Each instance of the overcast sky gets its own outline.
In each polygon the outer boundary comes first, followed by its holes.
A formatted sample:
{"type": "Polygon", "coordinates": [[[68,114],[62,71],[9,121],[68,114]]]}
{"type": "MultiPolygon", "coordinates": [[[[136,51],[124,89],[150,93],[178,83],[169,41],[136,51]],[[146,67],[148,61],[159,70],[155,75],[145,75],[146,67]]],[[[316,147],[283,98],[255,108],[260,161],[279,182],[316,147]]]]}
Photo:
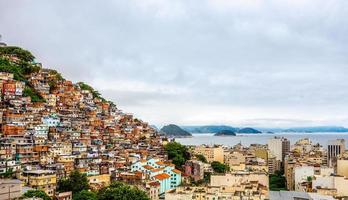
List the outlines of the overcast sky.
{"type": "Polygon", "coordinates": [[[121,1],[61,0],[0,0],[0,32],[4,41],[10,45],[17,45],[32,51],[40,62],[46,67],[56,69],[62,73],[64,77],[75,82],[84,81],[96,88],[107,98],[113,100],[124,112],[130,112],[152,124],[160,125],[175,123],[180,125],[223,124],[238,126],[251,126],[278,127],[324,125],[341,125],[348,126],[348,0],[167,0],[125,0],[121,1]]]}

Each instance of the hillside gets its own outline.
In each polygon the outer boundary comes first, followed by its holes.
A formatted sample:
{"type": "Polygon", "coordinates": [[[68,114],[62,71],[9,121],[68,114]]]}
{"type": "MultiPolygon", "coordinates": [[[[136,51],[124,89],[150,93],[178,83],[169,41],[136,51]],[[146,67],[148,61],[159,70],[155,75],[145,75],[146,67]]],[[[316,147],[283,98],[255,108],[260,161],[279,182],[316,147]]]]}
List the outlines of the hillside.
{"type": "Polygon", "coordinates": [[[165,136],[174,137],[188,137],[192,136],[192,134],[184,130],[178,126],[173,124],[168,124],[170,125],[167,125],[161,128],[160,133],[167,135],[165,136]]]}
{"type": "MultiPolygon", "coordinates": [[[[5,150],[1,152],[1,157],[7,158],[5,163],[12,163],[0,172],[0,178],[15,178],[17,174],[25,174],[27,178],[37,176],[38,169],[43,174],[49,174],[53,181],[48,181],[40,193],[49,195],[53,198],[44,199],[55,199],[53,190],[72,191],[74,197],[80,193],[81,187],[74,190],[70,189],[77,183],[82,182],[81,186],[92,191],[100,190],[110,184],[110,176],[114,171],[122,168],[124,175],[131,173],[135,165],[155,162],[158,167],[156,173],[160,174],[169,173],[165,169],[176,173],[166,174],[167,178],[179,180],[173,187],[179,185],[181,180],[180,171],[175,170],[175,164],[168,160],[163,141],[168,140],[160,136],[157,131],[146,122],[120,110],[114,103],[103,98],[101,94],[91,86],[86,83],[80,82],[74,83],[63,78],[58,71],[45,68],[35,61],[35,57],[29,52],[18,47],[9,47],[2,45],[0,49],[0,147],[6,146],[5,150]],[[60,161],[69,159],[69,167],[65,169],[60,161]],[[98,184],[87,180],[92,176],[98,176],[98,184]],[[123,162],[131,158],[133,162],[123,162]],[[148,159],[144,163],[143,159],[148,159]],[[104,174],[99,174],[102,170],[104,174]]],[[[161,176],[150,180],[142,180],[144,184],[155,181],[160,180],[161,176]]],[[[22,183],[31,188],[35,187],[35,183],[22,183]]],[[[18,185],[23,184],[19,181],[18,185]]]]}
{"type": "MultiPolygon", "coordinates": [[[[80,82],[74,83],[63,78],[61,74],[55,70],[44,68],[41,64],[36,62],[35,58],[30,52],[19,47],[10,46],[0,47],[0,84],[2,93],[0,106],[2,110],[0,114],[4,116],[12,116],[8,120],[1,125],[2,130],[2,134],[14,134],[24,136],[42,124],[41,119],[56,115],[59,120],[61,127],[55,131],[63,132],[68,138],[71,131],[80,137],[84,134],[89,137],[100,139],[101,135],[107,132],[126,134],[131,133],[139,133],[139,137],[144,133],[148,134],[158,132],[141,120],[135,118],[131,115],[122,113],[116,106],[116,104],[103,98],[99,92],[86,83],[80,82]],[[65,130],[70,130],[68,135],[65,130]]],[[[47,133],[43,136],[47,139],[47,133]]]]}

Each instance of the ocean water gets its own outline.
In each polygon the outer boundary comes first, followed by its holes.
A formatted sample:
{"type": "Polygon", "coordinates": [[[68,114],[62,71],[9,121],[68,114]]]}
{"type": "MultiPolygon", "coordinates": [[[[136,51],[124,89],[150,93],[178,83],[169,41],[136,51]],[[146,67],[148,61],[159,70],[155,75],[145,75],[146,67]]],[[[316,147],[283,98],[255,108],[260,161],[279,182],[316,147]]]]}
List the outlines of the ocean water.
{"type": "Polygon", "coordinates": [[[218,144],[228,146],[232,146],[241,142],[243,146],[248,146],[251,144],[267,144],[268,139],[275,137],[275,136],[280,137],[284,137],[290,140],[291,145],[297,141],[302,138],[308,138],[314,143],[319,143],[325,147],[326,147],[329,140],[342,139],[346,139],[346,147],[348,143],[348,133],[298,133],[296,132],[292,133],[288,132],[286,133],[262,134],[243,134],[235,136],[212,136],[215,134],[209,133],[192,133],[193,137],[187,138],[176,138],[175,140],[180,143],[184,145],[198,145],[205,144],[209,145],[218,144]]]}

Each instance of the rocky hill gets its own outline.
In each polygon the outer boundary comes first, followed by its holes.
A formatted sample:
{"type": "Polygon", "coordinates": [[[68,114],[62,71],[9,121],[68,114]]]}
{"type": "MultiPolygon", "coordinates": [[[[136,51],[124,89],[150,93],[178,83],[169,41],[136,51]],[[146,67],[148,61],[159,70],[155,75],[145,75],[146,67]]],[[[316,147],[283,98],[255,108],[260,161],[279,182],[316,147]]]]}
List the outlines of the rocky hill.
{"type": "Polygon", "coordinates": [[[232,131],[228,130],[222,130],[213,135],[216,136],[236,136],[236,133],[232,131]]]}
{"type": "Polygon", "coordinates": [[[160,133],[163,134],[164,134],[169,137],[188,137],[192,136],[192,134],[182,129],[178,126],[173,124],[168,124],[170,125],[167,125],[161,128],[160,133]]]}

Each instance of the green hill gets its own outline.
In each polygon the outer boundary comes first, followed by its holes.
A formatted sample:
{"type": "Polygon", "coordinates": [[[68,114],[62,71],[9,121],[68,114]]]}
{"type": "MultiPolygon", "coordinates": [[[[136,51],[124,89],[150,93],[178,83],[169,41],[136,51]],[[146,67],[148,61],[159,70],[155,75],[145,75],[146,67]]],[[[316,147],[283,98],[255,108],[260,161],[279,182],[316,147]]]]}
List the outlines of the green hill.
{"type": "Polygon", "coordinates": [[[168,124],[170,125],[167,125],[161,128],[160,133],[167,135],[165,136],[174,137],[188,137],[192,136],[192,134],[182,129],[178,126],[173,124],[168,124]]]}

